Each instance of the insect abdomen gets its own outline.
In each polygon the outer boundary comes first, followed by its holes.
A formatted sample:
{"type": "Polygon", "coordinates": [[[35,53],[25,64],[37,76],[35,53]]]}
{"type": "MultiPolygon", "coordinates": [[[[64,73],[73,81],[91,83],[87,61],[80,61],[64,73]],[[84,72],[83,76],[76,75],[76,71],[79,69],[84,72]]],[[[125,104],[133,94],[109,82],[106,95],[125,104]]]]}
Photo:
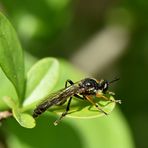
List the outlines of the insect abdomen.
{"type": "Polygon", "coordinates": [[[64,90],[56,94],[52,99],[53,100],[48,100],[44,102],[37,106],[33,113],[33,117],[35,118],[37,117],[44,112],[50,107],[53,105],[57,105],[61,103],[62,105],[62,102],[65,102],[67,98],[73,96],[78,91],[79,87],[77,85],[75,86],[71,87],[73,86],[71,86],[64,90]]]}
{"type": "Polygon", "coordinates": [[[54,99],[49,101],[47,101],[43,102],[43,103],[36,107],[36,108],[33,113],[33,117],[36,118],[37,117],[48,109],[48,108],[57,103],[57,98],[54,99]]]}

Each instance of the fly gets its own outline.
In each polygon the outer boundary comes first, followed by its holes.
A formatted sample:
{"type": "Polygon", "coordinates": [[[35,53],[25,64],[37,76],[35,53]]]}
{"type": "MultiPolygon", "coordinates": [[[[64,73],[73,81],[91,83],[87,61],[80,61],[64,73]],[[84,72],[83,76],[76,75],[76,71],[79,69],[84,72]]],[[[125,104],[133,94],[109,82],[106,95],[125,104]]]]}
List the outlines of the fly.
{"type": "Polygon", "coordinates": [[[108,114],[98,105],[98,104],[93,101],[93,97],[95,96],[99,98],[102,98],[108,101],[119,103],[121,103],[121,100],[113,100],[108,97],[105,96],[106,93],[110,94],[114,94],[113,93],[108,91],[108,88],[109,84],[110,84],[120,79],[118,79],[118,78],[111,81],[103,80],[97,80],[93,78],[85,78],[75,83],[71,80],[67,80],[65,84],[65,88],[60,90],[55,93],[50,95],[47,99],[36,107],[33,113],[33,117],[35,118],[42,114],[44,112],[49,108],[54,105],[61,105],[65,103],[68,100],[67,106],[65,112],[63,112],[59,118],[54,123],[54,125],[57,125],[61,120],[61,119],[67,115],[70,108],[71,101],[73,96],[79,99],[88,101],[98,109],[98,110],[106,115],[108,114]],[[68,87],[68,83],[70,84],[68,87]]]}

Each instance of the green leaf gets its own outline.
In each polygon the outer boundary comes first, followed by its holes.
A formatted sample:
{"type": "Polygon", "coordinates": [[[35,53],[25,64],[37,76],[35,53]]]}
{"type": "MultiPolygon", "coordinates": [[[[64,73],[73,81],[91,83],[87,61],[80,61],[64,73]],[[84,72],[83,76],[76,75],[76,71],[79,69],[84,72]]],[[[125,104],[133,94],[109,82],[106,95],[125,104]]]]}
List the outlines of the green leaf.
{"type": "Polygon", "coordinates": [[[14,29],[10,23],[1,12],[0,15],[0,65],[5,74],[8,78],[13,84],[15,88],[19,98],[23,98],[24,88],[24,60],[21,46],[17,37],[16,33],[14,29]]]}
{"type": "MultiPolygon", "coordinates": [[[[74,98],[71,104],[69,114],[68,113],[67,117],[76,118],[94,118],[99,117],[105,115],[105,114],[100,111],[94,106],[90,103],[85,100],[79,100],[76,98],[74,98]]],[[[108,101],[104,100],[100,100],[99,98],[95,98],[95,102],[97,102],[103,111],[104,111],[108,114],[110,114],[114,108],[115,107],[115,103],[113,102],[108,101]]],[[[49,109],[49,111],[56,112],[54,113],[60,114],[64,112],[66,108],[67,103],[63,104],[65,105],[60,106],[56,106],[49,109]]],[[[113,99],[112,95],[111,98],[112,99],[113,99]]]]}
{"type": "Polygon", "coordinates": [[[9,97],[13,98],[14,101],[18,103],[19,102],[18,99],[15,89],[13,85],[9,79],[8,79],[0,67],[0,109],[3,110],[7,110],[8,108],[8,106],[4,102],[2,98],[5,96],[9,96],[9,97]]]}
{"type": "Polygon", "coordinates": [[[21,126],[27,128],[31,128],[35,127],[35,122],[34,118],[30,115],[26,113],[21,113],[19,109],[17,108],[13,108],[12,111],[14,117],[21,126]]]}
{"type": "Polygon", "coordinates": [[[66,119],[76,128],[74,129],[79,129],[80,136],[82,136],[82,141],[84,140],[85,142],[85,146],[83,147],[92,148],[116,148],[114,147],[121,148],[135,148],[135,146],[133,142],[132,136],[130,132],[130,127],[128,127],[128,125],[122,113],[117,109],[114,110],[112,114],[108,116],[104,116],[100,118],[86,119],[85,120],[81,119],[66,119]]]}
{"type": "Polygon", "coordinates": [[[28,108],[28,107],[32,109],[33,109],[34,105],[36,104],[43,99],[48,95],[55,85],[58,79],[59,73],[59,65],[58,61],[54,58],[44,58],[36,63],[30,70],[27,75],[26,95],[26,99],[24,100],[23,107],[28,108]]]}

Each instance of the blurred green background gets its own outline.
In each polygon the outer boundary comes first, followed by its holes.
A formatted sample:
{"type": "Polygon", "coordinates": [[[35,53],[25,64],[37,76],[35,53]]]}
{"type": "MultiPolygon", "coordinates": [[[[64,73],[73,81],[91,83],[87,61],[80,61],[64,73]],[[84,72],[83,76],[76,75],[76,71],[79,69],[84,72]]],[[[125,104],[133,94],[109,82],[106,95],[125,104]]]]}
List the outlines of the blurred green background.
{"type": "Polygon", "coordinates": [[[71,79],[78,74],[71,71],[71,67],[76,67],[86,74],[98,78],[112,79],[118,75],[121,79],[110,88],[116,93],[116,97],[123,100],[123,104],[116,108],[110,116],[100,118],[83,120],[81,119],[65,119],[57,128],[50,124],[55,120],[56,116],[52,115],[40,118],[37,123],[37,127],[31,130],[25,129],[19,126],[14,119],[7,119],[0,128],[0,148],[10,147],[10,148],[55,147],[59,147],[100,148],[147,148],[148,144],[147,140],[148,134],[148,111],[147,107],[148,101],[147,97],[148,95],[147,87],[148,77],[148,20],[147,16],[148,12],[148,0],[137,0],[133,1],[127,0],[112,0],[108,1],[100,0],[79,0],[74,1],[70,0],[24,0],[26,1],[14,0],[12,1],[0,0],[0,10],[4,13],[14,26],[18,34],[26,54],[26,59],[33,63],[33,58],[38,59],[49,56],[53,56],[59,59],[63,59],[68,62],[70,68],[66,69],[62,72],[71,79]]]}

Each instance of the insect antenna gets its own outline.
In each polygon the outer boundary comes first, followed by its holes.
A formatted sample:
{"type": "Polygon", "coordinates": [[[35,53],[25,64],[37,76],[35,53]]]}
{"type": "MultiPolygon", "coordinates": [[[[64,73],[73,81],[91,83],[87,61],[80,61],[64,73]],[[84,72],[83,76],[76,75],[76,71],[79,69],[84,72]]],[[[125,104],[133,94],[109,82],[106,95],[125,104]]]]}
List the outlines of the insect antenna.
{"type": "Polygon", "coordinates": [[[121,78],[116,78],[108,82],[110,84],[115,82],[119,80],[121,78]]]}

